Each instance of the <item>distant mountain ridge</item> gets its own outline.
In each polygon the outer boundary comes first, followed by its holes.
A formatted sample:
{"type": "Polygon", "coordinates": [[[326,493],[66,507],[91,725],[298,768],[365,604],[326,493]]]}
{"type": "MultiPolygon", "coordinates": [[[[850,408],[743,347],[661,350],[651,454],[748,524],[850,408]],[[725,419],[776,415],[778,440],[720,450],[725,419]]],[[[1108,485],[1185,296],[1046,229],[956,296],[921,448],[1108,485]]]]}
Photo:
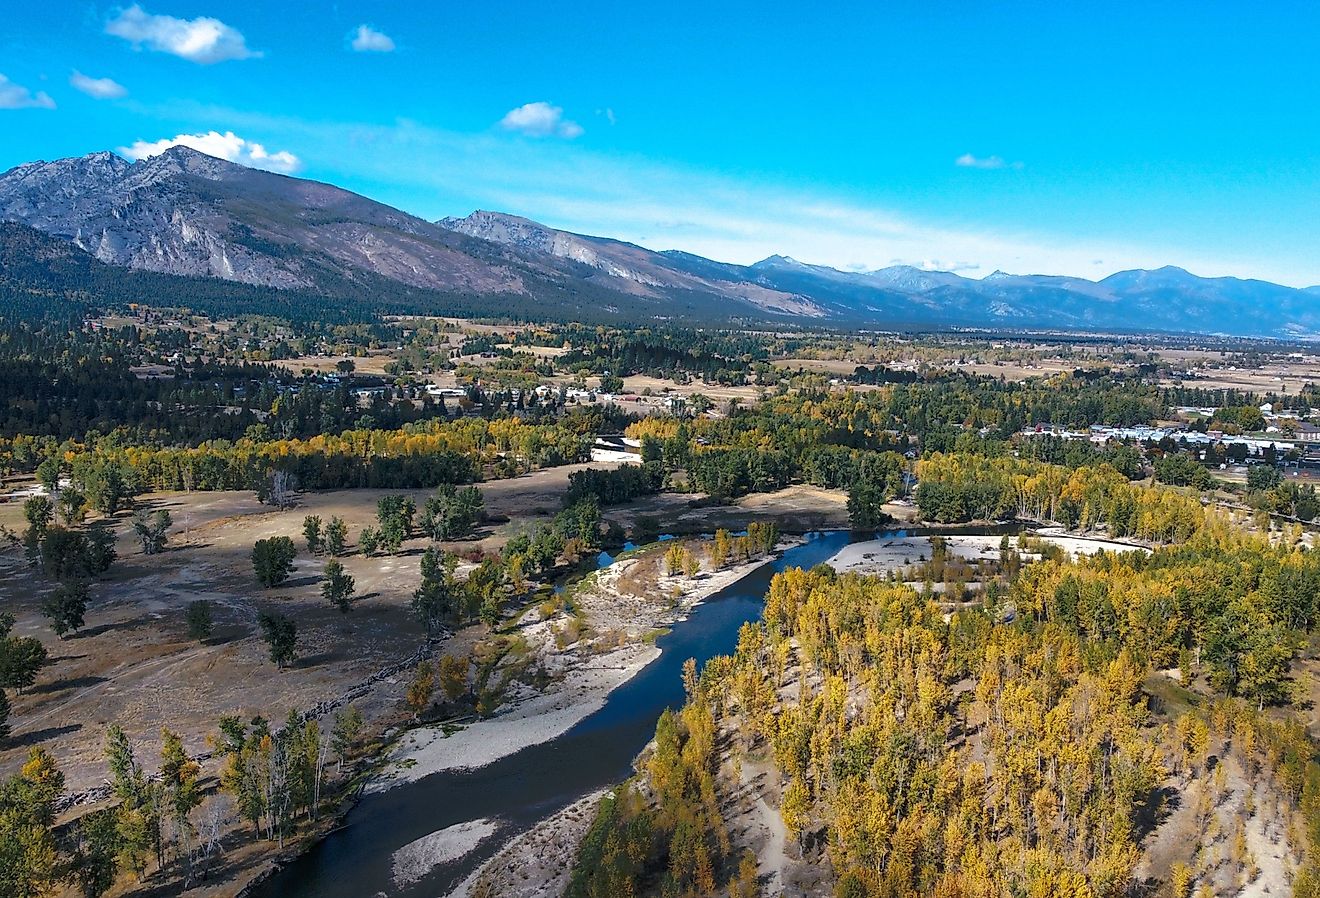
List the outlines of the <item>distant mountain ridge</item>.
{"type": "Polygon", "coordinates": [[[654,252],[618,241],[563,232],[520,217],[480,210],[465,218],[444,218],[438,224],[463,233],[533,251],[572,257],[605,271],[653,283],[675,283],[681,274],[692,274],[712,282],[752,283],[774,291],[807,297],[822,310],[824,318],[846,324],[868,323],[878,326],[1057,328],[1222,333],[1255,336],[1296,337],[1320,334],[1320,286],[1300,290],[1262,281],[1229,278],[1202,278],[1176,267],[1118,272],[1098,282],[1069,276],[992,274],[978,281],[955,273],[900,265],[864,272],[849,272],[775,255],[748,266],[717,262],[679,251],[654,252]],[[635,264],[640,253],[647,259],[644,269],[635,264]]]}
{"type": "Polygon", "coordinates": [[[108,265],[167,275],[208,278],[331,298],[370,311],[452,312],[577,319],[741,324],[782,322],[816,326],[889,328],[1054,328],[1225,333],[1251,336],[1306,337],[1320,334],[1320,286],[1300,290],[1256,280],[1198,277],[1176,267],[1120,272],[1097,282],[1071,277],[995,273],[981,280],[904,265],[863,272],[843,271],[775,255],[749,266],[719,262],[681,251],[654,251],[624,241],[563,231],[517,216],[486,210],[433,223],[329,184],[248,169],[180,146],[134,163],[108,152],[18,166],[0,176],[0,221],[17,222],[67,241],[108,265]]]}

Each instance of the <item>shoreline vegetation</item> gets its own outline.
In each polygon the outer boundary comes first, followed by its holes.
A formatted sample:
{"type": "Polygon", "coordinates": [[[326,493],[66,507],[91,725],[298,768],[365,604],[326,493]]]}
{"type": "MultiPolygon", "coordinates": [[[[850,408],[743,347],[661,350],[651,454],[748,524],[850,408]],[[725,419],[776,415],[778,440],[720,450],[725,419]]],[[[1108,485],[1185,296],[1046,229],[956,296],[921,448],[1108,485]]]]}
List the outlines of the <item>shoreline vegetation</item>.
{"type": "MultiPolygon", "coordinates": [[[[774,560],[784,551],[805,541],[805,537],[790,535],[779,538],[773,551],[693,578],[661,570],[663,548],[673,543],[705,543],[711,540],[689,537],[649,544],[622,554],[608,567],[587,574],[568,588],[597,633],[606,625],[609,638],[618,639],[622,630],[625,641],[607,648],[594,647],[589,638],[559,647],[553,620],[518,626],[518,631],[553,677],[548,688],[539,691],[515,682],[499,712],[464,725],[447,722],[417,724],[388,733],[346,794],[333,823],[301,836],[293,849],[270,859],[236,893],[243,898],[343,825],[363,796],[406,786],[431,774],[484,767],[525,748],[555,739],[600,709],[611,695],[661,655],[655,639],[711,597],[774,560]],[[628,582],[635,573],[654,578],[652,590],[628,582]]],[[[499,850],[503,854],[532,832],[518,833],[499,850]]],[[[476,882],[483,864],[468,881],[476,882]]],[[[551,819],[581,803],[576,801],[551,819]]],[[[587,813],[582,829],[591,821],[587,813]]],[[[422,851],[413,860],[428,856],[422,851]]]]}
{"type": "MultiPolygon", "coordinates": [[[[423,726],[410,728],[387,760],[388,776],[378,779],[371,790],[386,790],[437,772],[481,768],[527,747],[556,738],[602,707],[610,693],[634,677],[661,655],[653,634],[687,618],[692,611],[716,593],[727,588],[803,540],[793,536],[779,541],[773,553],[692,579],[670,576],[663,577],[655,600],[638,602],[625,596],[618,587],[646,558],[623,558],[587,579],[594,581],[574,592],[591,621],[612,605],[632,605],[634,614],[620,622],[628,629],[627,643],[604,650],[577,643],[560,650],[555,644],[549,627],[538,623],[521,629],[524,638],[542,638],[536,649],[556,676],[550,688],[538,693],[525,688],[498,713],[460,728],[423,726]],[[681,596],[673,599],[672,590],[682,589],[681,596]]],[[[662,543],[646,547],[649,553],[662,543]]]]}
{"type": "MultiPolygon", "coordinates": [[[[556,689],[521,699],[506,711],[453,732],[441,727],[415,727],[404,734],[384,761],[385,773],[368,784],[367,791],[390,790],[438,772],[482,767],[529,746],[554,739],[601,708],[611,692],[634,677],[661,654],[656,646],[631,644],[596,657],[582,656],[570,667],[556,689]]],[[[595,804],[612,790],[598,790],[573,802],[510,837],[451,893],[456,898],[561,894],[573,869],[563,858],[573,857],[592,823],[595,804]]],[[[957,533],[968,528],[921,524],[924,529],[951,531],[948,535],[885,537],[851,543],[825,562],[839,570],[883,575],[901,570],[909,561],[930,554],[930,536],[947,541],[953,552],[970,559],[999,547],[1003,537],[957,533]]],[[[774,555],[712,574],[670,611],[660,611],[638,624],[658,629],[684,620],[695,607],[806,539],[781,539],[774,555]]],[[[1074,556],[1102,551],[1151,551],[1145,546],[1051,526],[1023,532],[1074,556]]],[[[596,594],[606,599],[634,560],[624,558],[593,587],[596,594]]],[[[761,802],[754,806],[755,815],[778,825],[778,813],[761,802]]],[[[1011,522],[971,522],[973,526],[996,526],[1011,522]]],[[[639,761],[654,745],[653,741],[637,753],[639,761]]]]}

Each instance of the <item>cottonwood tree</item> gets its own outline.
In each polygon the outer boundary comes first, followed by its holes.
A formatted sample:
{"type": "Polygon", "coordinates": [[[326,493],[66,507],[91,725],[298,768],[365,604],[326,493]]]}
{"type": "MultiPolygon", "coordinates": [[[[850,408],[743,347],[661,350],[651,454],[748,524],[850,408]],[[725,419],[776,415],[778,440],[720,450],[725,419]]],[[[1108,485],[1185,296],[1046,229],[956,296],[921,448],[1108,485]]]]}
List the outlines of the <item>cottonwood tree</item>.
{"type": "Polygon", "coordinates": [[[53,524],[45,532],[36,548],[42,569],[48,575],[56,579],[92,578],[104,573],[110,566],[116,556],[113,544],[113,534],[107,527],[94,527],[87,531],[74,530],[53,524]]]}
{"type": "Polygon", "coordinates": [[[56,803],[63,792],[64,778],[50,755],[41,748],[32,748],[19,773],[0,781],[0,894],[17,898],[39,898],[52,894],[62,875],[54,829],[56,803]]]}
{"type": "Polygon", "coordinates": [[[286,535],[259,540],[255,543],[251,555],[254,571],[258,580],[263,587],[270,588],[284,582],[292,571],[296,548],[292,540],[286,535]]]}
{"type": "Polygon", "coordinates": [[[52,455],[41,462],[37,467],[35,472],[37,480],[49,494],[54,495],[59,492],[59,483],[62,466],[58,456],[52,455]]]}
{"type": "Polygon", "coordinates": [[[728,563],[733,551],[733,538],[727,529],[721,528],[716,530],[709,554],[710,564],[713,570],[720,570],[728,563]]]}
{"type": "Polygon", "coordinates": [[[441,484],[424,504],[420,525],[422,530],[431,540],[440,541],[459,539],[470,535],[484,508],[484,498],[477,487],[469,486],[460,489],[451,484],[441,484]]]}
{"type": "Polygon", "coordinates": [[[330,757],[332,739],[325,737],[315,717],[304,721],[295,712],[291,710],[283,732],[289,739],[291,790],[294,805],[303,807],[309,819],[314,820],[319,817],[324,772],[330,757]]]}
{"type": "MultiPolygon", "coordinates": [[[[55,525],[40,532],[39,557],[42,570],[48,575],[56,579],[65,579],[90,576],[90,556],[87,538],[82,532],[55,525]]],[[[29,535],[38,533],[35,527],[29,529],[29,535]]]]}
{"type": "Polygon", "coordinates": [[[82,523],[86,517],[87,503],[86,496],[75,487],[69,486],[60,492],[57,503],[60,516],[66,527],[72,527],[82,523]]]}
{"type": "Polygon", "coordinates": [[[116,828],[120,860],[141,879],[146,870],[149,854],[154,849],[159,867],[163,865],[163,837],[161,826],[160,806],[154,785],[145,774],[136,758],[133,746],[124,730],[117,724],[113,724],[106,730],[105,753],[110,772],[113,792],[119,803],[116,812],[116,828]]]}
{"type": "Polygon", "coordinates": [[[419,719],[422,713],[430,706],[435,687],[435,666],[430,659],[419,662],[413,678],[407,690],[405,700],[413,715],[414,720],[419,719]]]}
{"type": "Polygon", "coordinates": [[[220,776],[221,788],[233,796],[240,817],[252,825],[256,836],[260,837],[266,817],[265,773],[269,766],[269,754],[272,742],[268,723],[259,716],[252,720],[250,726],[234,715],[224,715],[218,721],[219,734],[211,740],[223,762],[220,776]]]}
{"type": "Polygon", "coordinates": [[[52,629],[62,640],[68,632],[76,633],[83,625],[88,603],[88,587],[86,582],[81,580],[68,580],[59,584],[43,602],[41,607],[43,615],[50,620],[52,629]]]}
{"type": "Polygon", "coordinates": [[[338,560],[332,559],[327,562],[321,587],[323,598],[346,614],[350,609],[354,597],[355,581],[353,577],[346,572],[342,564],[338,560]]]}
{"type": "Polygon", "coordinates": [[[498,560],[491,558],[486,558],[470,573],[462,588],[466,617],[471,618],[477,615],[493,631],[500,619],[500,609],[506,584],[506,572],[498,560]]]}
{"type": "Polygon", "coordinates": [[[115,808],[85,814],[79,818],[74,828],[74,843],[71,865],[74,879],[84,898],[100,898],[114,885],[119,869],[119,840],[115,808]]]}
{"type": "Polygon", "coordinates": [[[440,662],[438,674],[440,688],[448,701],[455,702],[467,691],[467,678],[469,666],[468,659],[449,655],[445,655],[440,662]]]}
{"type": "Polygon", "coordinates": [[[0,612],[0,688],[14,688],[21,692],[35,682],[36,674],[47,663],[48,654],[41,642],[34,637],[16,636],[11,633],[15,620],[11,614],[0,612]]]}
{"type": "Polygon", "coordinates": [[[269,646],[270,658],[281,670],[294,660],[297,638],[297,630],[296,623],[288,617],[277,612],[261,612],[258,616],[258,624],[261,630],[263,639],[269,646]]]}
{"type": "Polygon", "coordinates": [[[294,493],[297,488],[297,479],[292,473],[281,470],[276,470],[271,475],[270,479],[269,498],[270,504],[281,510],[291,507],[294,501],[294,493]]]}
{"type": "Polygon", "coordinates": [[[891,497],[884,484],[869,478],[863,477],[849,490],[847,504],[851,527],[855,530],[876,530],[884,527],[892,520],[883,508],[884,504],[891,497]]]}
{"type": "Polygon", "coordinates": [[[32,496],[24,502],[23,509],[24,517],[32,531],[39,536],[44,533],[54,517],[54,506],[50,499],[44,496],[32,496]]]}
{"type": "Polygon", "coordinates": [[[75,462],[75,480],[79,482],[88,500],[97,511],[106,516],[114,516],[133,493],[119,463],[103,458],[94,458],[88,457],[85,461],[81,458],[75,462]]]}
{"type": "Polygon", "coordinates": [[[692,551],[686,546],[674,540],[665,555],[665,563],[666,569],[670,576],[676,576],[681,573],[690,578],[695,576],[701,569],[700,561],[692,551]]]}
{"type": "Polygon", "coordinates": [[[197,833],[190,819],[191,812],[203,802],[199,783],[200,767],[187,753],[179,736],[166,728],[161,728],[162,752],[159,787],[162,791],[163,804],[172,826],[177,853],[186,861],[185,882],[191,880],[194,837],[197,833]]]}
{"type": "Polygon", "coordinates": [[[90,576],[97,576],[108,571],[117,556],[113,526],[107,523],[98,523],[84,531],[86,536],[86,568],[90,576]]]}
{"type": "Polygon", "coordinates": [[[417,505],[406,495],[384,495],[376,505],[376,532],[379,536],[381,548],[390,555],[395,555],[405,540],[412,535],[413,516],[417,514],[417,505]]]}
{"type": "Polygon", "coordinates": [[[365,721],[362,713],[357,706],[351,705],[347,708],[336,712],[332,733],[332,746],[338,760],[338,770],[342,773],[343,764],[354,747],[363,729],[365,721]]]}
{"type": "Polygon", "coordinates": [[[675,576],[684,570],[684,551],[683,547],[679,541],[676,540],[671,542],[664,556],[666,570],[670,576],[675,576]]]}
{"type": "Polygon", "coordinates": [[[220,795],[207,804],[198,828],[198,857],[194,867],[195,875],[204,880],[208,877],[213,859],[219,854],[223,854],[223,838],[232,821],[231,815],[232,803],[228,795],[220,795]]]}

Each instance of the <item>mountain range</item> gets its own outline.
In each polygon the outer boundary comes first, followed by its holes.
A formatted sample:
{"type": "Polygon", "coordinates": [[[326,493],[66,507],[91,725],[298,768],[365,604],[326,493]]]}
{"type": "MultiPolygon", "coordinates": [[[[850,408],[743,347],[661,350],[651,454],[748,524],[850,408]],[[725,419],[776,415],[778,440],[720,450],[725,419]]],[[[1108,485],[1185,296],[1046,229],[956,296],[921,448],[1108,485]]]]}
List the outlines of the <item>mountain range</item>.
{"type": "MultiPolygon", "coordinates": [[[[858,328],[998,328],[1197,332],[1299,338],[1320,334],[1320,288],[1295,289],[1258,280],[1202,278],[1176,267],[1119,272],[1097,282],[1071,277],[995,273],[980,280],[907,266],[852,273],[776,255],[747,266],[719,262],[681,251],[654,251],[624,241],[557,230],[524,218],[486,210],[433,223],[332,185],[248,168],[176,146],[154,157],[132,163],[110,152],[17,166],[0,176],[0,219],[27,227],[0,227],[0,241],[34,242],[29,227],[87,254],[103,283],[117,270],[192,279],[177,286],[216,298],[231,283],[230,306],[256,305],[253,311],[288,304],[294,296],[345,312],[422,312],[579,320],[595,323],[669,320],[705,324],[785,324],[858,328]]],[[[38,256],[62,259],[52,278],[68,278],[70,259],[53,250],[38,256]]],[[[30,289],[39,289],[41,274],[24,265],[30,289]]]]}

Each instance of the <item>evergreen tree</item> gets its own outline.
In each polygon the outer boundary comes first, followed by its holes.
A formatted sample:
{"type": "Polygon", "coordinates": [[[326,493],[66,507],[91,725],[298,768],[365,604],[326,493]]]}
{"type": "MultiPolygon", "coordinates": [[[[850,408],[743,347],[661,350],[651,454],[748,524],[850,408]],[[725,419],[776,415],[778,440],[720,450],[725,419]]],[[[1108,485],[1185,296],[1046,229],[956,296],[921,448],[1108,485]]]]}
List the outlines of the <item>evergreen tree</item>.
{"type": "Polygon", "coordinates": [[[426,627],[428,638],[438,635],[444,623],[457,613],[456,591],[458,587],[452,576],[457,564],[457,557],[431,546],[424,551],[421,560],[421,583],[414,593],[411,604],[412,612],[426,627]]]}
{"type": "Polygon", "coordinates": [[[350,609],[354,597],[355,579],[345,571],[342,564],[338,560],[332,559],[326,563],[321,589],[323,598],[346,614],[350,609]]]}
{"type": "Polygon", "coordinates": [[[210,638],[213,630],[213,618],[211,602],[203,599],[190,602],[186,611],[186,624],[189,637],[203,643],[210,638]]]}
{"type": "Polygon", "coordinates": [[[309,555],[319,555],[325,549],[325,539],[322,528],[322,519],[318,516],[309,515],[304,518],[303,527],[303,532],[309,555]]]}
{"type": "Polygon", "coordinates": [[[339,557],[345,554],[348,529],[343,519],[339,517],[332,517],[324,529],[324,547],[326,552],[333,557],[339,557]]]}
{"type": "Polygon", "coordinates": [[[258,622],[264,640],[269,646],[271,660],[282,670],[294,659],[297,636],[297,628],[295,622],[286,616],[277,612],[261,612],[258,616],[258,622]]]}
{"type": "Polygon", "coordinates": [[[270,588],[276,586],[285,581],[293,570],[293,562],[296,555],[296,548],[292,540],[286,535],[259,540],[255,543],[251,555],[254,570],[258,580],[263,587],[270,588]]]}
{"type": "Polygon", "coordinates": [[[106,730],[105,753],[110,771],[113,793],[120,802],[115,812],[118,853],[121,861],[141,879],[146,870],[147,860],[154,847],[159,866],[163,860],[163,843],[159,810],[154,798],[152,785],[139,765],[132,745],[123,729],[114,723],[106,730]]]}

